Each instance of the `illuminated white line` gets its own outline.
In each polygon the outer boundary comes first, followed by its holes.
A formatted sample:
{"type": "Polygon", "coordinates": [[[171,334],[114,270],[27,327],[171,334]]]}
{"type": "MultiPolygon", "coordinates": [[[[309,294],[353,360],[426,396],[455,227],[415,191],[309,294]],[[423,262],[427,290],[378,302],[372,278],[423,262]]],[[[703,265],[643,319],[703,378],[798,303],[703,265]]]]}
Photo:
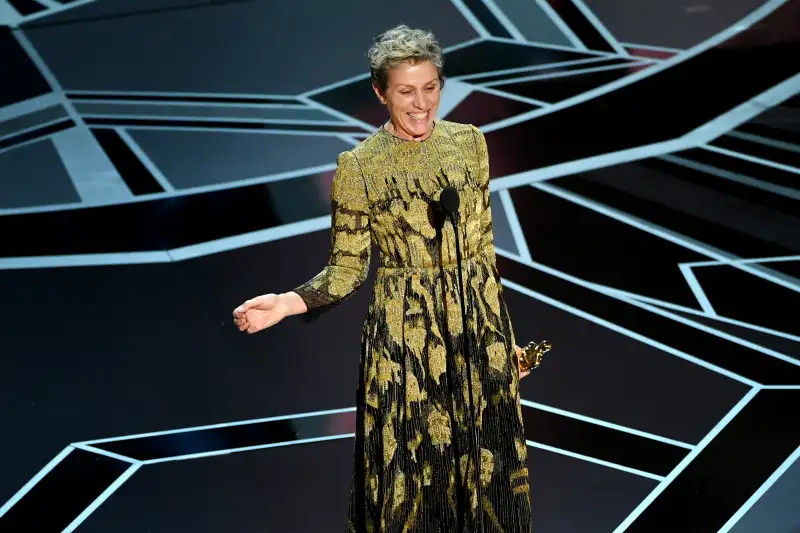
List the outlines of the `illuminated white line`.
{"type": "Polygon", "coordinates": [[[759,258],[750,258],[734,259],[727,261],[703,261],[682,263],[693,267],[712,266],[728,265],[733,263],[738,264],[757,264],[774,262],[795,261],[800,261],[800,255],[793,255],[789,256],[774,256],[759,258]]]}
{"type": "Polygon", "coordinates": [[[36,2],[40,4],[49,9],[57,9],[63,6],[61,4],[55,0],[36,0],[36,2]]]}
{"type": "Polygon", "coordinates": [[[472,12],[463,4],[462,0],[450,0],[453,5],[470,25],[480,37],[488,37],[491,35],[489,32],[472,12]]]}
{"type": "Polygon", "coordinates": [[[725,265],[729,265],[758,277],[777,284],[796,292],[800,292],[800,288],[780,277],[766,273],[763,269],[755,268],[745,264],[739,264],[733,261],[739,258],[730,253],[721,251],[701,242],[686,237],[656,225],[600,203],[546,183],[536,183],[531,186],[615,219],[698,253],[714,259],[725,265]]]}
{"type": "Polygon", "coordinates": [[[308,106],[300,102],[292,103],[277,103],[233,102],[218,102],[196,101],[186,100],[182,101],[162,100],[138,100],[134,97],[125,100],[119,99],[109,100],[98,98],[77,98],[73,97],[72,100],[77,106],[86,105],[131,106],[160,106],[167,107],[171,106],[180,107],[216,107],[224,109],[255,109],[259,110],[272,109],[308,110],[308,106]]]}
{"type": "Polygon", "coordinates": [[[164,251],[129,252],[100,254],[84,254],[53,256],[38,256],[7,258],[0,258],[0,270],[10,270],[67,267],[100,266],[131,264],[140,264],[163,263],[186,260],[249,246],[261,244],[330,228],[330,215],[283,225],[254,232],[164,251]]]}
{"type": "Polygon", "coordinates": [[[737,106],[725,113],[688,133],[683,137],[692,141],[694,145],[698,145],[710,142],[722,135],[726,134],[735,128],[761,114],[766,110],[783,102],[795,94],[800,90],[800,72],[798,74],[787,79],[737,106]]]}
{"type": "Polygon", "coordinates": [[[242,248],[322,230],[330,227],[331,219],[330,215],[282,225],[266,229],[173,249],[167,252],[174,261],[181,261],[242,248]]]}
{"type": "Polygon", "coordinates": [[[329,114],[340,118],[351,125],[362,128],[367,132],[370,133],[374,132],[377,128],[368,123],[323,104],[306,96],[300,96],[299,99],[309,105],[329,114]]]}
{"type": "Polygon", "coordinates": [[[120,476],[102,493],[60,533],[71,533],[85,521],[93,512],[118,490],[120,486],[130,478],[142,465],[137,463],[132,465],[120,476]]]}
{"type": "Polygon", "coordinates": [[[314,97],[318,94],[323,93],[345,86],[361,81],[366,81],[370,79],[370,73],[362,73],[328,84],[324,85],[308,91],[298,96],[298,99],[304,99],[300,101],[314,97]]]}
{"type": "Polygon", "coordinates": [[[312,412],[308,412],[239,421],[233,422],[191,427],[178,429],[145,433],[86,441],[78,444],[90,445],[160,436],[222,428],[255,424],[272,421],[287,420],[320,416],[326,416],[351,412],[356,412],[356,407],[343,408],[312,412]]]}
{"type": "Polygon", "coordinates": [[[147,465],[177,461],[198,459],[233,454],[272,448],[282,447],[305,444],[352,438],[356,437],[354,432],[346,434],[339,434],[326,436],[285,441],[267,444],[220,450],[162,458],[144,461],[143,464],[147,465]]]}
{"type": "Polygon", "coordinates": [[[800,153],[800,146],[788,142],[777,140],[759,135],[735,131],[729,131],[726,135],[751,142],[784,150],[796,153],[800,153]]]}
{"type": "Polygon", "coordinates": [[[694,448],[694,445],[671,439],[658,435],[642,431],[579,414],[532,401],[521,399],[523,405],[570,418],[586,422],[618,431],[671,445],[690,450],[694,448]]]}
{"type": "MultiPolygon", "coordinates": [[[[57,135],[77,126],[78,125],[73,124],[61,130],[30,139],[7,146],[0,149],[0,154],[27,146],[42,141],[50,139],[57,135]]],[[[65,116],[59,119],[38,125],[34,129],[68,120],[70,118],[65,116]]],[[[35,207],[28,207],[24,208],[6,208],[0,209],[0,215],[1,215],[12,209],[35,209],[35,207]]],[[[59,208],[64,208],[64,207],[73,204],[58,204],[52,207],[59,208]]]]}
{"type": "Polygon", "coordinates": [[[0,1],[0,24],[5,24],[12,28],[16,28],[24,19],[20,14],[5,1],[0,1]]]}
{"type": "MultiPolygon", "coordinates": [[[[564,303],[511,281],[503,278],[502,285],[533,298],[568,312],[638,341],[690,362],[736,381],[752,386],[758,386],[756,382],[718,366],[686,353],[628,329],[564,303]]],[[[498,249],[498,255],[502,255],[498,249]]]]}
{"type": "MultiPolygon", "coordinates": [[[[292,179],[335,170],[337,164],[331,163],[312,167],[302,168],[278,173],[208,185],[183,188],[170,193],[161,192],[141,195],[126,200],[101,205],[121,205],[175,197],[185,196],[213,191],[219,191],[255,185],[264,184],[287,179],[292,179]]],[[[0,216],[5,215],[37,213],[65,210],[65,205],[72,211],[84,208],[96,207],[101,204],[72,203],[37,207],[0,209],[0,216]]],[[[339,134],[335,137],[347,137],[347,135],[339,134]]]]}
{"type": "MultiPolygon", "coordinates": [[[[326,92],[354,83],[361,81],[365,81],[370,79],[370,72],[355,75],[327,84],[315,88],[300,94],[295,98],[299,101],[308,105],[312,105],[307,103],[308,99],[318,94],[326,92]]],[[[464,48],[471,46],[484,40],[480,38],[474,38],[442,49],[445,54],[464,48]]]]}
{"type": "MultiPolygon", "coordinates": [[[[281,135],[310,136],[337,136],[345,132],[333,130],[321,130],[282,128],[277,124],[272,127],[265,125],[264,127],[254,128],[216,127],[211,127],[188,125],[127,125],[123,127],[128,131],[137,130],[153,131],[202,132],[227,133],[233,133],[243,135],[281,135]]],[[[111,127],[102,124],[100,127],[111,127]]]]}
{"type": "Polygon", "coordinates": [[[56,4],[56,6],[46,11],[42,11],[34,14],[23,17],[23,22],[27,24],[32,21],[41,19],[66,10],[86,5],[94,2],[98,0],[78,0],[67,4],[56,4]]]}
{"type": "MultiPolygon", "coordinates": [[[[761,110],[771,102],[779,102],[786,98],[788,83],[783,82],[756,96],[741,106],[721,115],[702,126],[676,139],[621,150],[581,159],[520,172],[491,180],[489,189],[494,191],[547,180],[557,177],[667,154],[695,147],[727,132],[749,118],[751,111],[756,108],[761,110]],[[740,109],[747,109],[746,113],[740,109]]],[[[486,132],[490,126],[482,126],[481,130],[486,132]]],[[[545,107],[549,109],[561,104],[553,104],[545,107]]]]}
{"type": "Polygon", "coordinates": [[[55,93],[52,92],[42,95],[4,106],[0,106],[0,123],[8,121],[15,118],[53,107],[60,106],[62,102],[60,96],[55,93]]]}
{"type": "MultiPolygon", "coordinates": [[[[40,123],[0,136],[0,141],[5,141],[24,134],[35,131],[44,127],[50,126],[58,123],[65,122],[71,119],[67,114],[59,117],[40,123]]],[[[41,140],[60,132],[53,132],[55,133],[50,133],[37,138],[34,140],[41,140]]],[[[16,147],[17,145],[13,145],[2,149],[4,151],[16,147]]]]}
{"type": "Polygon", "coordinates": [[[632,48],[636,48],[640,49],[657,51],[671,53],[675,54],[683,52],[686,50],[674,48],[661,46],[656,46],[638,43],[624,42],[620,42],[619,44],[625,47],[632,48]]]}
{"type": "Polygon", "coordinates": [[[779,163],[731,150],[710,145],[706,145],[700,147],[700,148],[740,159],[756,163],[788,172],[800,175],[800,169],[792,166],[779,163]]]}
{"type": "MultiPolygon", "coordinates": [[[[650,145],[635,147],[578,160],[555,164],[545,167],[522,171],[517,173],[495,178],[490,181],[490,190],[496,191],[544,181],[559,177],[648,158],[657,156],[692,147],[689,142],[680,139],[656,143],[650,145]]],[[[542,109],[548,109],[558,104],[548,104],[542,109]]],[[[485,131],[483,125],[480,130],[485,131]]]]}
{"type": "MultiPolygon", "coordinates": [[[[22,29],[16,29],[11,32],[34,64],[53,92],[59,97],[59,101],[75,124],[81,127],[87,127],[82,117],[76,110],[73,104],[65,95],[62,87],[41,56],[22,29]]],[[[66,9],[66,4],[63,9],[44,11],[43,14],[49,14],[66,9]]],[[[76,2],[68,5],[70,7],[75,7],[89,2],[76,2]]],[[[36,17],[36,15],[25,17],[26,22],[36,17]]]]}
{"type": "Polygon", "coordinates": [[[759,392],[759,387],[753,387],[700,442],[659,484],[612,533],[623,533],[642,513],[667,487],[684,470],[733,419],[752,399],[759,392]]]}
{"type": "MultiPolygon", "coordinates": [[[[71,95],[86,95],[90,96],[99,95],[130,97],[134,98],[138,96],[145,97],[179,98],[183,97],[192,98],[217,98],[234,99],[285,100],[289,102],[295,102],[297,97],[290,95],[276,95],[260,93],[232,93],[200,92],[160,91],[126,91],[104,90],[70,90],[66,92],[71,95]]],[[[198,104],[203,102],[194,102],[198,104]]]]}
{"type": "Polygon", "coordinates": [[[599,291],[616,297],[625,301],[632,300],[636,300],[662,307],[672,310],[703,317],[710,318],[716,321],[721,322],[791,340],[796,342],[800,342],[800,336],[791,335],[787,333],[718,315],[712,317],[708,316],[705,312],[683,306],[633,293],[610,287],[594,284],[594,287],[599,291]]]}
{"type": "Polygon", "coordinates": [[[105,456],[114,459],[122,461],[133,464],[141,464],[141,461],[105,450],[91,446],[83,444],[73,444],[73,447],[91,453],[105,456]]]}
{"type": "Polygon", "coordinates": [[[565,61],[504,69],[487,71],[471,74],[449,77],[448,80],[454,80],[469,81],[473,83],[479,83],[481,78],[507,74],[523,73],[575,65],[595,63],[595,62],[608,61],[607,57],[598,56],[565,61]]]}
{"type": "Polygon", "coordinates": [[[628,52],[620,44],[602,23],[590,8],[581,0],[572,0],[573,3],[584,16],[601,35],[612,48],[621,56],[629,56],[628,52]]]}
{"type": "Polygon", "coordinates": [[[746,185],[750,187],[754,188],[796,200],[800,200],[800,191],[747,176],[739,174],[681,157],[670,155],[663,155],[658,158],[677,165],[695,170],[730,181],[746,185]]]}
{"type": "Polygon", "coordinates": [[[763,386],[764,389],[779,390],[800,390],[800,385],[773,385],[769,386],[763,386]]]}
{"type": "Polygon", "coordinates": [[[447,83],[444,89],[441,93],[437,114],[437,118],[442,118],[446,117],[464,101],[474,90],[474,86],[459,80],[454,80],[450,79],[447,83]]]}
{"type": "MultiPolygon", "coordinates": [[[[83,118],[90,122],[94,120],[129,120],[182,121],[201,121],[205,123],[256,124],[274,125],[325,126],[349,126],[350,124],[341,121],[327,120],[290,119],[280,118],[246,117],[211,117],[192,115],[148,115],[132,113],[119,114],[109,113],[98,114],[94,113],[85,113],[83,118]]],[[[142,123],[141,127],[150,127],[142,123]]],[[[161,125],[154,125],[152,127],[157,128],[161,125]]]]}
{"type": "Polygon", "coordinates": [[[679,268],[683,276],[704,313],[707,315],[714,318],[717,314],[691,268],[684,264],[680,264],[679,268]]]}
{"type": "Polygon", "coordinates": [[[540,107],[545,107],[551,105],[550,103],[521,96],[508,92],[499,90],[481,85],[473,85],[473,92],[481,92],[501,97],[507,99],[519,101],[540,107]]]}
{"type": "Polygon", "coordinates": [[[578,37],[549,4],[546,0],[536,0],[536,2],[545,14],[573,45],[577,50],[587,51],[587,48],[578,37]]]}
{"type": "MultiPolygon", "coordinates": [[[[540,271],[594,291],[599,292],[670,319],[677,322],[714,335],[725,340],[765,354],[784,361],[796,366],[800,366],[800,361],[781,353],[702,324],[648,304],[643,301],[621,295],[619,291],[589,282],[558,270],[501,250],[497,250],[498,254],[540,271]]],[[[746,380],[748,384],[756,385],[754,381],[746,380]]],[[[561,305],[567,306],[558,302],[561,305]]]]}
{"type": "Polygon", "coordinates": [[[443,53],[445,54],[453,52],[460,49],[469,47],[486,40],[482,37],[476,37],[471,39],[443,48],[443,53]]]}
{"type": "Polygon", "coordinates": [[[620,298],[632,305],[641,308],[670,319],[674,321],[713,335],[733,343],[778,359],[795,366],[800,366],[800,360],[747,340],[684,317],[675,314],[660,308],[635,299],[620,298]]]}
{"type": "Polygon", "coordinates": [[[583,56],[588,55],[600,56],[608,58],[619,58],[619,55],[609,52],[594,50],[577,50],[570,46],[562,45],[551,43],[528,40],[525,42],[519,42],[509,38],[494,36],[489,36],[486,40],[511,44],[517,46],[521,46],[535,48],[540,48],[564,51],[583,56]]]}
{"type": "Polygon", "coordinates": [[[173,249],[166,251],[156,251],[121,253],[64,255],[60,256],[39,256],[8,258],[0,258],[0,270],[100,266],[131,264],[144,264],[176,262],[260,244],[330,228],[330,215],[325,216],[234,236],[173,249]]]}
{"type": "MultiPolygon", "coordinates": [[[[316,100],[309,103],[309,99],[316,95],[330,91],[341,87],[362,81],[366,81],[370,79],[370,72],[355,75],[327,84],[318,87],[305,92],[296,97],[298,101],[307,105],[315,106],[316,100]]],[[[484,38],[474,38],[442,49],[445,54],[483,42],[484,38]]]]}
{"type": "MultiPolygon", "coordinates": [[[[172,193],[155,193],[151,195],[140,195],[146,197],[144,201],[160,198],[175,197],[185,196],[210,192],[222,191],[231,189],[271,183],[273,182],[305,177],[332,171],[336,169],[336,163],[331,163],[312,167],[302,168],[292,170],[268,175],[223,182],[211,185],[207,185],[182,188],[172,193]]],[[[346,135],[336,135],[340,138],[347,137],[346,135]]]]}
{"type": "Polygon", "coordinates": [[[737,511],[716,533],[728,533],[738,522],[752,507],[772,486],[800,457],[800,445],[781,465],[737,511]]]}
{"type": "Polygon", "coordinates": [[[663,481],[663,477],[643,471],[596,458],[543,444],[530,440],[526,440],[526,444],[529,446],[551,452],[600,465],[651,479],[658,481],[663,481]]]}
{"type": "MultiPolygon", "coordinates": [[[[344,134],[336,136],[340,139],[344,142],[345,142],[353,146],[357,146],[361,143],[361,139],[358,139],[358,138],[351,135],[347,135],[344,134]]],[[[334,167],[335,169],[335,164],[334,167]]]]}
{"type": "Polygon", "coordinates": [[[527,243],[512,200],[508,190],[499,191],[499,196],[508,221],[513,238],[519,255],[529,261],[533,260],[532,259],[527,243]]]}
{"type": "Polygon", "coordinates": [[[149,157],[146,153],[130,135],[124,128],[119,127],[114,129],[123,141],[145,167],[164,190],[166,193],[172,193],[176,190],[166,177],[149,157]]]}
{"type": "Polygon", "coordinates": [[[52,268],[138,264],[164,263],[172,260],[166,251],[152,251],[150,252],[125,252],[115,253],[48,256],[36,256],[22,257],[0,258],[0,270],[52,268]]]}
{"type": "Polygon", "coordinates": [[[682,263],[695,268],[710,266],[730,266],[749,273],[757,277],[776,284],[795,292],[800,292],[800,280],[796,278],[770,268],[766,265],[770,263],[761,264],[761,262],[744,262],[735,260],[729,261],[718,261],[710,262],[706,261],[687,263],[682,263]]]}
{"type": "Polygon", "coordinates": [[[602,86],[598,88],[564,100],[544,110],[535,110],[490,124],[481,128],[486,133],[521,123],[542,115],[564,109],[631,84],[669,68],[701,53],[723,42],[736,33],[740,32],[768,15],[788,0],[769,0],[742,19],[735,25],[713,36],[690,49],[675,55],[665,61],[621,79],[602,86]]]}
{"type": "Polygon", "coordinates": [[[712,317],[708,315],[703,311],[665,301],[635,293],[596,283],[586,282],[588,287],[589,285],[596,290],[620,300],[626,301],[635,300],[671,310],[712,319],[717,322],[722,322],[743,328],[750,329],[796,342],[800,342],[800,336],[794,335],[768,328],[722,316],[716,315],[712,317]]]}
{"type": "Polygon", "coordinates": [[[487,8],[496,18],[499,22],[514,39],[521,42],[525,42],[526,38],[503,11],[499,8],[493,0],[482,0],[483,3],[487,8]]]}
{"type": "Polygon", "coordinates": [[[0,509],[0,518],[4,515],[20,500],[40,481],[48,474],[65,458],[73,451],[73,447],[69,446],[64,449],[48,463],[3,505],[0,509]]]}
{"type": "Polygon", "coordinates": [[[539,80],[573,76],[596,72],[625,69],[649,64],[652,62],[646,61],[634,61],[629,63],[625,63],[580,69],[566,70],[551,73],[539,74],[515,78],[511,78],[483,83],[482,86],[489,87],[514,83],[539,80]]]}

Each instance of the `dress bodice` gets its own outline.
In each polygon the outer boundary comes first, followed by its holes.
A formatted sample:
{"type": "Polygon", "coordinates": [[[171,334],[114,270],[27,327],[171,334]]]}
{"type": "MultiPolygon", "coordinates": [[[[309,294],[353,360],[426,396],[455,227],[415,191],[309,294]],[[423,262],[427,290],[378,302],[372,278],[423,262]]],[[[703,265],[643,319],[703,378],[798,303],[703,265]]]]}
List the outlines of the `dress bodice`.
{"type": "Polygon", "coordinates": [[[331,249],[329,263],[317,276],[293,290],[304,299],[310,310],[331,307],[351,294],[366,280],[372,243],[379,250],[381,267],[395,269],[435,269],[456,264],[455,234],[451,222],[443,222],[437,205],[441,192],[447,186],[457,189],[460,199],[458,231],[463,259],[483,257],[494,264],[494,253],[490,204],[488,155],[484,136],[476,127],[438,120],[429,138],[421,142],[399,139],[381,128],[355,148],[339,155],[331,193],[332,209],[331,249]]]}

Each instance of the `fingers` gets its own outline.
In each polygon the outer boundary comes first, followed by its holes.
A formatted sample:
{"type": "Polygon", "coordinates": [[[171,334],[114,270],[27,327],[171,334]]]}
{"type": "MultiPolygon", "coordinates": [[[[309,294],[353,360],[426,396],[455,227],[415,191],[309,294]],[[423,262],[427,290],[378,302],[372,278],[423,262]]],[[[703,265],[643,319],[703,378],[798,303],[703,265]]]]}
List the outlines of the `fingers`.
{"type": "Polygon", "coordinates": [[[244,302],[233,311],[233,316],[239,318],[243,316],[251,309],[258,305],[259,297],[255,298],[249,299],[244,302]]]}
{"type": "Polygon", "coordinates": [[[255,302],[254,304],[255,299],[251,299],[246,301],[243,303],[233,311],[233,317],[238,318],[243,317],[248,310],[255,306],[255,302]]]}
{"type": "Polygon", "coordinates": [[[257,308],[264,310],[270,309],[274,307],[277,301],[277,295],[271,293],[269,294],[263,295],[247,300],[239,306],[233,311],[233,316],[237,319],[252,309],[257,308]]]}

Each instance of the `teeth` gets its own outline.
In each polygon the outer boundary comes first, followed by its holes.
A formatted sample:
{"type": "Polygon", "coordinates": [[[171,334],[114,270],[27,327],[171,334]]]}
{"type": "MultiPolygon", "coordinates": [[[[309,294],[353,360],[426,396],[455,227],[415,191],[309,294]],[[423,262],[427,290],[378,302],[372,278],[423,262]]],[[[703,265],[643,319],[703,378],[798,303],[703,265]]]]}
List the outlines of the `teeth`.
{"type": "Polygon", "coordinates": [[[412,118],[419,119],[424,119],[427,115],[427,113],[425,113],[421,115],[417,115],[409,113],[409,114],[412,118]]]}

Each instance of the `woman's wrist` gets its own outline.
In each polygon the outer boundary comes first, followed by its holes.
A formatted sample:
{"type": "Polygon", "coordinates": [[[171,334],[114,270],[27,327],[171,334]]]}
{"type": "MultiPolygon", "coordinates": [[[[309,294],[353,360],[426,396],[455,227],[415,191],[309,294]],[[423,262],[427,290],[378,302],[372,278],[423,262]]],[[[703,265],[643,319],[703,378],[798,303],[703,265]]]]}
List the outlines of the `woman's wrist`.
{"type": "Polygon", "coordinates": [[[303,299],[297,293],[292,291],[292,292],[283,293],[279,295],[279,301],[284,310],[285,315],[288,316],[296,315],[305,313],[307,311],[307,307],[303,299]]]}

